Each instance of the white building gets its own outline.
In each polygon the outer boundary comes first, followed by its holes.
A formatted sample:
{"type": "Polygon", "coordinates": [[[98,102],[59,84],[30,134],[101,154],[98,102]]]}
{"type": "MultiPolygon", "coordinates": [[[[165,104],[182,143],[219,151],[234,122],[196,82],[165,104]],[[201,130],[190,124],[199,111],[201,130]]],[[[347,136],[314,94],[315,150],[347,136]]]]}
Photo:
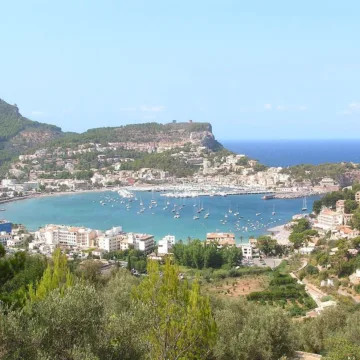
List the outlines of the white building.
{"type": "Polygon", "coordinates": [[[132,233],[128,233],[128,236],[127,241],[128,245],[132,245],[135,249],[146,252],[150,252],[155,245],[154,236],[152,235],[144,234],[132,233]]]}
{"type": "Polygon", "coordinates": [[[7,246],[8,241],[12,240],[12,235],[6,232],[1,232],[0,235],[0,244],[4,246],[7,246]]]}
{"type": "Polygon", "coordinates": [[[105,232],[105,235],[99,237],[98,240],[98,247],[101,249],[109,252],[112,251],[122,250],[122,246],[121,246],[124,240],[126,240],[126,237],[122,229],[122,227],[113,227],[112,229],[105,232]]]}
{"type": "Polygon", "coordinates": [[[251,245],[251,244],[247,243],[249,244],[243,244],[237,245],[241,248],[242,252],[243,258],[248,259],[252,259],[253,255],[253,249],[251,245]]]}
{"type": "Polygon", "coordinates": [[[175,244],[175,236],[169,235],[167,235],[162,239],[158,241],[158,254],[166,254],[170,253],[172,248],[175,244]]]}
{"type": "Polygon", "coordinates": [[[35,233],[35,240],[41,241],[47,245],[61,245],[68,246],[85,247],[85,248],[94,246],[94,241],[97,235],[94,230],[82,227],[76,227],[53,225],[47,225],[46,227],[41,229],[35,233]]]}
{"type": "Polygon", "coordinates": [[[340,213],[331,210],[327,208],[323,208],[318,216],[317,221],[318,221],[317,226],[318,227],[325,230],[330,230],[337,227],[337,226],[342,225],[343,221],[343,215],[340,213]]]}

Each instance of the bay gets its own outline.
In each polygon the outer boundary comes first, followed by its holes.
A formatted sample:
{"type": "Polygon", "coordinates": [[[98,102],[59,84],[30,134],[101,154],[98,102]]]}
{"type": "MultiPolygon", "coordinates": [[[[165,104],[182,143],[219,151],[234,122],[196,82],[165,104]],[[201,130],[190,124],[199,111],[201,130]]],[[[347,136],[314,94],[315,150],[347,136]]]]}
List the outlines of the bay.
{"type": "MultiPolygon", "coordinates": [[[[131,207],[128,211],[125,204],[120,203],[121,199],[117,192],[93,192],[35,198],[1,205],[7,210],[1,214],[11,222],[24,224],[28,229],[33,231],[47,224],[59,224],[89,227],[95,229],[106,230],[114,226],[123,226],[124,231],[146,233],[154,235],[157,240],[168,234],[176,235],[176,240],[191,238],[205,239],[207,232],[234,232],[238,242],[248,240],[250,236],[258,236],[266,233],[267,229],[287,222],[296,214],[301,213],[303,199],[288,199],[262,200],[260,195],[250,195],[219,197],[201,197],[193,199],[167,199],[158,193],[142,192],[135,193],[138,200],[131,203],[131,207]],[[180,215],[179,219],[174,219],[174,203],[180,215]],[[146,209],[143,213],[139,213],[141,199],[146,209]],[[148,208],[154,199],[157,203],[157,207],[148,208]],[[239,225],[240,231],[236,231],[236,222],[241,215],[239,225]],[[203,207],[204,211],[197,213],[198,207],[203,207]],[[171,202],[168,208],[164,210],[167,201],[171,202]],[[205,220],[204,215],[209,211],[209,217],[205,220]],[[239,217],[234,216],[234,212],[239,212],[239,217]],[[199,220],[194,220],[193,216],[199,216],[199,220]],[[100,201],[104,201],[107,205],[101,205],[100,201]],[[272,216],[274,205],[276,214],[272,216]],[[228,222],[222,224],[223,219],[228,222]]],[[[307,201],[309,212],[312,208],[312,203],[319,197],[310,197],[307,201]]]]}

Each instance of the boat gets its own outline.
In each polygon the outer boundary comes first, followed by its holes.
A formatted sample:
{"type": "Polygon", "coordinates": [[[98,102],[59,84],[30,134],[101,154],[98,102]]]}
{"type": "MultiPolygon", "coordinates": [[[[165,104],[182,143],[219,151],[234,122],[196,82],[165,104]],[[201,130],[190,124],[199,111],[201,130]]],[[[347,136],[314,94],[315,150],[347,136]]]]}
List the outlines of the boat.
{"type": "Polygon", "coordinates": [[[195,216],[194,215],[193,220],[198,220],[199,218],[199,216],[195,216]]]}
{"type": "Polygon", "coordinates": [[[2,209],[4,208],[0,209],[0,211],[6,211],[6,209],[2,209]]]}
{"type": "Polygon", "coordinates": [[[180,214],[178,213],[177,212],[174,216],[175,219],[180,218],[180,214]]]}
{"type": "Polygon", "coordinates": [[[260,216],[262,214],[260,213],[256,213],[256,216],[260,216]]]}
{"type": "Polygon", "coordinates": [[[267,194],[262,197],[263,200],[267,200],[274,199],[275,198],[275,194],[267,194]]]}
{"type": "Polygon", "coordinates": [[[273,209],[272,213],[273,217],[276,213],[275,210],[275,205],[273,205],[273,209]]]}
{"type": "Polygon", "coordinates": [[[306,197],[304,197],[303,202],[302,211],[307,211],[307,204],[306,197]]]}

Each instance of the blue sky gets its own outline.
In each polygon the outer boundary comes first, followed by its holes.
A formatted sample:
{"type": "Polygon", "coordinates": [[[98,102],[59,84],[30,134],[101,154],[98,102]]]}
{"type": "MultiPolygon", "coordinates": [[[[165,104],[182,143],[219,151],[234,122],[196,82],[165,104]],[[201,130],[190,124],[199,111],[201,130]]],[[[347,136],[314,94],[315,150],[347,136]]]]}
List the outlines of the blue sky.
{"type": "Polygon", "coordinates": [[[0,98],[12,103],[17,103],[22,113],[32,119],[56,124],[68,131],[84,131],[88,128],[154,121],[161,122],[194,120],[211,122],[218,139],[335,138],[358,138],[360,133],[360,49],[359,44],[360,24],[359,19],[360,5],[359,1],[307,0],[298,1],[184,0],[116,0],[59,1],[13,0],[1,2],[1,14],[0,98]]]}

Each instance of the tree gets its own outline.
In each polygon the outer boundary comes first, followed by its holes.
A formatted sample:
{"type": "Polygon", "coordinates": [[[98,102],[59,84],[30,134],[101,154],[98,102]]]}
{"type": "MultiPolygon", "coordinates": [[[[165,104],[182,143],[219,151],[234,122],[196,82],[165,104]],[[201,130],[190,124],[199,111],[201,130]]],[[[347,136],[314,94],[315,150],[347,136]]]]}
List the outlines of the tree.
{"type": "Polygon", "coordinates": [[[274,253],[276,248],[277,242],[274,238],[273,240],[270,236],[259,236],[257,240],[257,246],[259,250],[267,256],[268,256],[274,253]]]}
{"type": "Polygon", "coordinates": [[[323,205],[322,204],[321,200],[316,200],[315,202],[314,200],[313,207],[313,211],[317,214],[319,214],[321,210],[323,205]]]}
{"type": "Polygon", "coordinates": [[[290,320],[281,309],[247,302],[242,299],[229,303],[222,303],[219,308],[215,311],[215,315],[218,326],[218,339],[214,351],[215,359],[220,360],[245,359],[268,360],[279,359],[283,356],[292,357],[295,346],[293,328],[290,320]]]}
{"type": "Polygon", "coordinates": [[[148,276],[134,291],[133,296],[137,303],[147,309],[151,321],[148,326],[146,338],[149,349],[148,358],[156,360],[197,359],[204,359],[214,345],[216,337],[216,325],[212,315],[208,299],[200,294],[200,288],[198,282],[194,281],[191,286],[187,281],[180,281],[177,270],[167,258],[162,275],[158,263],[150,261],[148,265],[148,276]]]}
{"type": "Polygon", "coordinates": [[[4,257],[6,253],[4,246],[1,244],[0,245],[0,258],[4,257]]]}
{"type": "Polygon", "coordinates": [[[354,200],[345,200],[345,204],[344,209],[346,214],[350,214],[354,212],[358,207],[358,203],[354,200]]]}
{"type": "Polygon", "coordinates": [[[67,259],[65,254],[62,254],[59,248],[53,252],[53,264],[49,263],[45,271],[43,276],[39,282],[38,282],[35,287],[32,283],[29,287],[29,297],[31,301],[37,301],[45,298],[52,291],[59,288],[61,292],[62,291],[67,288],[73,286],[74,278],[69,269],[67,265],[67,259]]]}

